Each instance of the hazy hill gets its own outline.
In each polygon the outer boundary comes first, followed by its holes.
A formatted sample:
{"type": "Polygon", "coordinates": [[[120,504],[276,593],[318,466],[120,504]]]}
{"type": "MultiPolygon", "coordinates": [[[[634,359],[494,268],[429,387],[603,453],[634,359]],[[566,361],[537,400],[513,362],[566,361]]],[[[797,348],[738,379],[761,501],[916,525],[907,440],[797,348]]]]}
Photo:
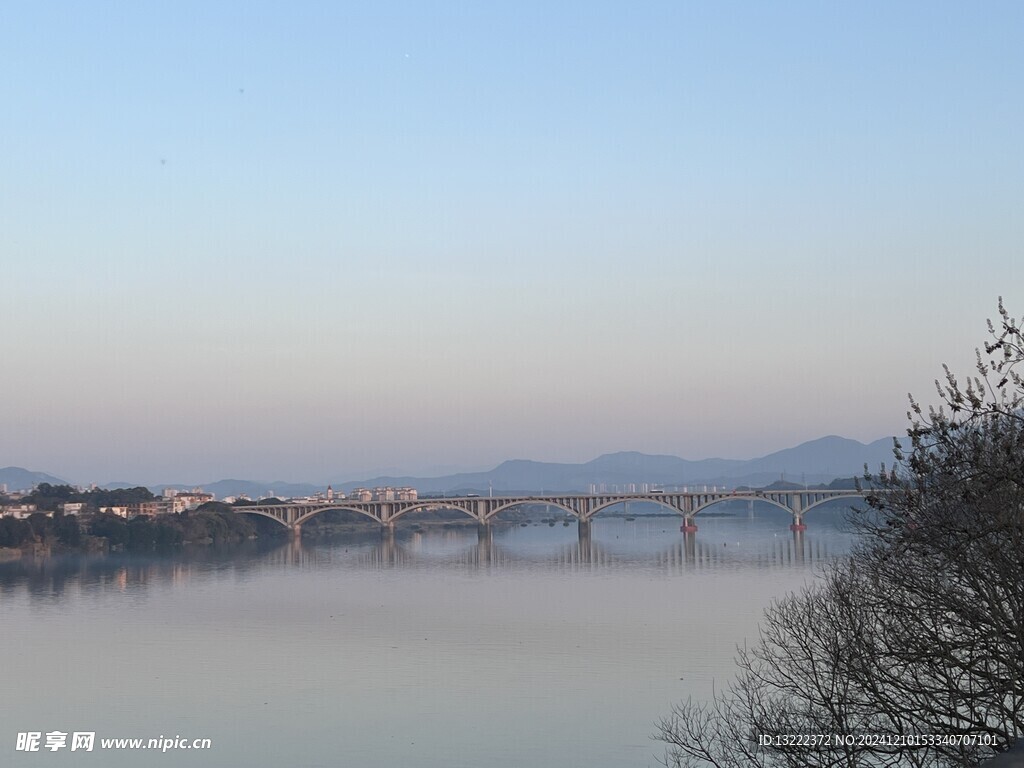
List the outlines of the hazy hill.
{"type": "Polygon", "coordinates": [[[6,484],[9,491],[29,490],[34,486],[46,482],[54,485],[65,484],[64,480],[42,472],[31,471],[18,467],[7,467],[0,470],[0,484],[6,484]]]}
{"type": "Polygon", "coordinates": [[[744,474],[767,473],[791,475],[796,472],[817,475],[829,475],[833,477],[854,474],[862,474],[865,462],[872,471],[877,471],[881,461],[891,466],[893,442],[891,438],[884,438],[865,445],[857,441],[832,435],[807,442],[793,448],[786,449],[744,463],[741,470],[744,474]]]}

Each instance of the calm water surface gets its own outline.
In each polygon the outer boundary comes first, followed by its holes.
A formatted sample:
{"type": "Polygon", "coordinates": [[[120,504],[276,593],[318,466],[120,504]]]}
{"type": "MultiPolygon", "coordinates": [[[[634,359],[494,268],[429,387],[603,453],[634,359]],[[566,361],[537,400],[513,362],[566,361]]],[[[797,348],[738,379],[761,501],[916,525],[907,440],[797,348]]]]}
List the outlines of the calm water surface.
{"type": "Polygon", "coordinates": [[[705,696],[731,678],[736,645],[756,638],[760,615],[771,599],[804,586],[825,563],[848,552],[851,542],[836,513],[820,512],[803,535],[790,533],[786,514],[750,514],[745,508],[732,515],[700,519],[700,532],[684,538],[677,518],[597,518],[584,538],[573,525],[494,526],[489,536],[470,528],[399,529],[392,538],[373,534],[332,541],[179,553],[164,557],[122,555],[56,558],[0,564],[0,647],[4,656],[0,722],[0,766],[424,766],[431,768],[549,766],[599,768],[656,766],[663,747],[650,739],[655,721],[680,699],[705,696]],[[94,731],[100,737],[208,737],[213,749],[162,755],[144,751],[15,753],[18,731],[94,731]]]}

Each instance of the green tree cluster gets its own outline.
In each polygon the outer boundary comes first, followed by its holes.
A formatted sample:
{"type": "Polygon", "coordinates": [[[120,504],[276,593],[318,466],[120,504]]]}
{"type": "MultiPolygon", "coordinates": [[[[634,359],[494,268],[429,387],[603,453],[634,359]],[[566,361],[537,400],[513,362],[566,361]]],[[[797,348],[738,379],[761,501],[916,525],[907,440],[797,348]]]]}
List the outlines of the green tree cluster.
{"type": "Polygon", "coordinates": [[[254,537],[257,532],[253,523],[244,516],[233,513],[226,505],[211,502],[194,511],[148,518],[141,517],[129,520],[110,514],[101,514],[92,517],[88,525],[90,534],[107,540],[112,547],[135,549],[149,549],[175,546],[185,543],[213,542],[218,544],[238,542],[254,537]]]}
{"type": "Polygon", "coordinates": [[[27,521],[6,516],[0,518],[0,547],[9,548],[16,548],[34,540],[32,528],[27,521]]]}
{"type": "Polygon", "coordinates": [[[76,548],[83,544],[85,535],[104,540],[112,548],[143,549],[165,548],[188,543],[212,542],[217,544],[238,542],[255,537],[260,533],[256,523],[247,516],[233,513],[228,505],[211,502],[194,511],[148,518],[140,517],[129,520],[110,513],[95,513],[78,516],[66,515],[59,511],[49,515],[42,512],[33,513],[26,519],[0,517],[0,547],[15,548],[34,543],[76,548]]]}
{"type": "Polygon", "coordinates": [[[52,485],[48,483],[41,483],[21,499],[21,503],[34,504],[40,512],[56,512],[64,503],[84,503],[86,511],[95,511],[108,507],[127,506],[133,503],[152,500],[156,497],[145,487],[140,487],[117,489],[93,489],[86,491],[80,491],[69,485],[52,485]]]}

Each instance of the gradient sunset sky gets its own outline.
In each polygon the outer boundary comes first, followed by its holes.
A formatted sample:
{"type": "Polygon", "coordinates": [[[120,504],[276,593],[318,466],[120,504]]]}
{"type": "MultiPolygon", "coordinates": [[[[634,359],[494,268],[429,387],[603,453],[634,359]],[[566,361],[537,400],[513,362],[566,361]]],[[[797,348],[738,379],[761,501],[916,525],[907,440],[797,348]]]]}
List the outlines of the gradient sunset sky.
{"type": "Polygon", "coordinates": [[[388,471],[420,473],[491,466],[509,458],[580,462],[615,450],[745,459],[831,433],[866,441],[904,432],[908,391],[931,403],[943,361],[968,374],[1000,294],[1016,316],[1024,307],[1024,3],[466,2],[12,2],[0,9],[0,464],[47,471],[73,481],[202,482],[224,477],[322,482],[388,471]]]}

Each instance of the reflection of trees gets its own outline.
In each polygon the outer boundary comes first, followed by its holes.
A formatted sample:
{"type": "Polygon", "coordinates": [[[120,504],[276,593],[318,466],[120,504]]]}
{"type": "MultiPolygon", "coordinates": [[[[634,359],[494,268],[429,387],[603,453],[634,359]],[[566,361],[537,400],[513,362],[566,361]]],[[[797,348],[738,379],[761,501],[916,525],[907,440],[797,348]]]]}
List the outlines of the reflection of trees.
{"type": "Polygon", "coordinates": [[[123,590],[145,586],[158,582],[182,583],[192,578],[217,572],[248,571],[265,568],[269,558],[281,560],[284,547],[278,542],[271,543],[273,548],[253,542],[227,547],[199,547],[180,550],[165,554],[112,553],[70,554],[39,558],[24,557],[18,560],[0,564],[0,594],[8,594],[24,588],[33,599],[50,600],[76,595],[92,590],[123,590]]]}

